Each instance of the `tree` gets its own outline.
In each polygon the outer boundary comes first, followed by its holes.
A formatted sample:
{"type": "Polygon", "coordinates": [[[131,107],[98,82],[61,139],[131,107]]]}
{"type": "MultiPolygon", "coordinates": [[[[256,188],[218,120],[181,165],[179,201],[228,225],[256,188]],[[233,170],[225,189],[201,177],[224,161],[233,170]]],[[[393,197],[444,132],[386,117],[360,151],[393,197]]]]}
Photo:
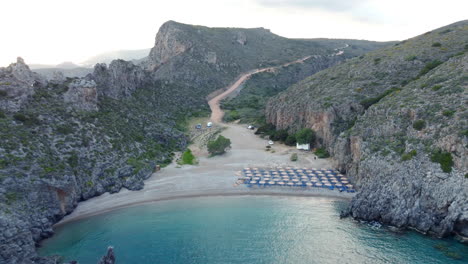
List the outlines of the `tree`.
{"type": "Polygon", "coordinates": [[[279,130],[274,133],[274,134],[270,136],[270,139],[274,141],[279,141],[283,142],[287,139],[288,135],[288,134],[287,130],[279,130]]]}
{"type": "Polygon", "coordinates": [[[289,146],[293,146],[296,145],[296,139],[295,135],[290,135],[286,138],[285,143],[285,144],[289,146]]]}
{"type": "Polygon", "coordinates": [[[225,153],[226,149],[230,147],[231,146],[231,142],[230,139],[226,138],[221,135],[214,141],[209,141],[207,145],[208,149],[208,151],[212,156],[219,155],[225,153]]]}
{"type": "Polygon", "coordinates": [[[313,145],[313,144],[315,141],[315,133],[312,129],[308,128],[303,128],[296,133],[295,137],[297,141],[297,143],[302,144],[309,144],[313,145]]]}

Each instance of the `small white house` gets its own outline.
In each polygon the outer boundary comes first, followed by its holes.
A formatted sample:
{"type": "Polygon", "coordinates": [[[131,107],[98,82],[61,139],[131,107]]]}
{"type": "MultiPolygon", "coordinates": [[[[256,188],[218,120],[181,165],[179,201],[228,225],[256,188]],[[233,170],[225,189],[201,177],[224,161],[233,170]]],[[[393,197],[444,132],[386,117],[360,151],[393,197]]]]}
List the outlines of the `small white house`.
{"type": "Polygon", "coordinates": [[[297,149],[302,150],[310,150],[310,144],[302,144],[296,143],[296,145],[297,149]]]}

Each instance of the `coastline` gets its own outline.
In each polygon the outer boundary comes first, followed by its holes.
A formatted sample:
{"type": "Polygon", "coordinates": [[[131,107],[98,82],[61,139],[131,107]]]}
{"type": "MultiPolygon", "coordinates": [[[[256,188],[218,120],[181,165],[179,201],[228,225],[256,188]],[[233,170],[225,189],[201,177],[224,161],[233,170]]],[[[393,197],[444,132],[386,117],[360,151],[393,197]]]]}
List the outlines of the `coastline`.
{"type": "Polygon", "coordinates": [[[192,192],[179,193],[169,196],[154,197],[153,199],[143,201],[131,202],[126,204],[118,205],[111,207],[101,209],[103,210],[86,213],[81,213],[69,218],[67,216],[53,226],[58,227],[72,222],[107,213],[117,210],[137,206],[155,203],[163,201],[194,198],[209,197],[252,196],[271,196],[294,197],[309,197],[330,199],[339,200],[345,200],[349,201],[352,199],[353,195],[346,193],[340,193],[333,191],[321,189],[316,190],[312,189],[303,191],[301,190],[280,190],[276,189],[266,190],[255,189],[251,191],[241,191],[223,190],[213,190],[206,192],[192,192]]]}
{"type": "Polygon", "coordinates": [[[263,167],[267,168],[282,167],[305,167],[332,168],[331,159],[314,159],[314,155],[310,152],[305,152],[280,144],[273,145],[274,152],[265,150],[267,141],[259,137],[242,125],[232,124],[223,124],[226,128],[221,133],[232,140],[232,149],[221,156],[209,157],[205,155],[198,157],[199,165],[189,165],[179,166],[174,163],[154,174],[146,181],[143,189],[138,191],[131,191],[124,189],[117,193],[112,194],[108,193],[80,202],[73,212],[54,225],[59,226],[72,221],[112,211],[121,208],[165,200],[211,196],[264,195],[296,196],[309,197],[324,197],[350,200],[355,194],[349,193],[341,193],[337,190],[332,190],[314,187],[310,188],[294,187],[248,187],[244,184],[236,185],[237,178],[236,173],[246,167],[263,167]],[[292,153],[298,154],[298,161],[289,161],[292,153]]]}

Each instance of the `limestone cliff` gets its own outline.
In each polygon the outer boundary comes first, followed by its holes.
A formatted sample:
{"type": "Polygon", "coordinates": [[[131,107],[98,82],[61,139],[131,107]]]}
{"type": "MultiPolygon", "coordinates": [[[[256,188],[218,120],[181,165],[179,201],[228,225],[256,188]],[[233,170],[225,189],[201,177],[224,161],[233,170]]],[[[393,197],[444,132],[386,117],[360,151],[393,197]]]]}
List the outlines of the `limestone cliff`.
{"type": "Polygon", "coordinates": [[[374,51],[318,73],[293,86],[269,102],[266,109],[267,120],[279,128],[294,131],[301,127],[313,128],[318,134],[317,144],[325,147],[334,157],[337,167],[348,173],[358,186],[359,193],[351,204],[351,214],[357,218],[380,221],[401,227],[413,227],[442,236],[455,232],[466,236],[468,224],[466,218],[468,210],[467,185],[467,133],[466,113],[467,73],[466,69],[468,44],[468,21],[463,21],[424,34],[389,47],[374,51]]]}

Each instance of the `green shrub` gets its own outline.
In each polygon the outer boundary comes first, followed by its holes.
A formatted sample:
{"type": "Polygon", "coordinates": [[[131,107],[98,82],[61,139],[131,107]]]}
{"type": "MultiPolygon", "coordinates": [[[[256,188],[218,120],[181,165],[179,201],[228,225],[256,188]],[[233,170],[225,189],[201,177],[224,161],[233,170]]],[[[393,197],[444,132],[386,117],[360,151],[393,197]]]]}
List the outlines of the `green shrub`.
{"type": "Polygon", "coordinates": [[[375,58],[374,60],[374,64],[376,64],[380,63],[381,59],[382,58],[375,58]]]}
{"type": "Polygon", "coordinates": [[[23,123],[27,121],[28,118],[23,114],[21,113],[15,113],[13,116],[14,119],[18,121],[23,122],[23,123]]]}
{"type": "Polygon", "coordinates": [[[288,135],[288,136],[285,141],[285,144],[289,146],[293,146],[296,145],[297,142],[296,139],[295,135],[288,135]]]}
{"type": "Polygon", "coordinates": [[[192,165],[195,163],[195,157],[192,153],[190,149],[187,149],[182,155],[181,159],[181,163],[183,164],[187,164],[192,165]]]}
{"type": "Polygon", "coordinates": [[[71,166],[69,167],[76,168],[78,165],[78,161],[79,159],[76,153],[74,151],[67,160],[67,163],[71,166]]]}
{"type": "Polygon", "coordinates": [[[255,134],[259,135],[260,134],[273,135],[275,133],[276,129],[276,127],[272,124],[266,124],[264,125],[259,127],[255,133],[255,134]]]}
{"type": "Polygon", "coordinates": [[[407,153],[405,153],[401,156],[401,160],[404,161],[410,160],[417,155],[417,151],[415,150],[413,150],[407,153]]]}
{"type": "Polygon", "coordinates": [[[406,59],[404,60],[409,61],[413,61],[417,59],[417,56],[415,55],[410,55],[404,58],[406,59]]]}
{"type": "Polygon", "coordinates": [[[376,97],[368,98],[365,99],[359,102],[365,109],[367,109],[374,104],[375,104],[388,95],[394,92],[399,91],[402,89],[400,88],[393,88],[389,89],[384,92],[376,97]]]}
{"type": "Polygon", "coordinates": [[[467,43],[464,47],[464,50],[468,51],[468,45],[467,43]]]}
{"type": "Polygon", "coordinates": [[[298,160],[298,156],[297,153],[293,153],[290,158],[290,160],[295,162],[296,161],[298,160]]]}
{"type": "Polygon", "coordinates": [[[421,70],[418,75],[419,77],[427,73],[431,70],[435,68],[441,64],[442,64],[442,62],[438,60],[433,60],[435,61],[428,62],[421,70]]]}
{"type": "Polygon", "coordinates": [[[69,125],[65,124],[66,125],[61,125],[56,128],[56,130],[57,132],[65,135],[69,134],[73,132],[73,128],[69,125]]]}
{"type": "Polygon", "coordinates": [[[224,116],[223,119],[226,122],[231,122],[237,120],[241,118],[239,112],[235,110],[230,110],[226,111],[224,116]]]}
{"type": "Polygon", "coordinates": [[[442,113],[444,116],[449,117],[453,116],[456,111],[454,110],[444,110],[442,113]]]}
{"type": "Polygon", "coordinates": [[[330,157],[330,156],[326,149],[322,148],[318,148],[314,153],[318,158],[326,158],[330,157]]]}
{"type": "Polygon", "coordinates": [[[426,124],[424,120],[418,120],[413,123],[413,128],[419,131],[421,131],[424,127],[425,129],[426,124]]]}
{"type": "Polygon", "coordinates": [[[6,118],[6,117],[5,113],[1,110],[0,111],[0,118],[6,118]]]}
{"type": "Polygon", "coordinates": [[[466,173],[465,176],[465,178],[468,178],[468,173],[466,173]]]}
{"type": "Polygon", "coordinates": [[[441,166],[442,171],[449,173],[452,171],[452,167],[454,164],[451,153],[447,152],[445,152],[439,149],[439,150],[434,151],[431,156],[431,161],[434,162],[439,163],[441,166]]]}
{"type": "Polygon", "coordinates": [[[270,139],[274,141],[278,141],[285,142],[287,138],[289,135],[287,131],[288,130],[279,130],[274,133],[274,134],[270,136],[270,139]]]}
{"type": "Polygon", "coordinates": [[[230,147],[231,145],[231,143],[230,139],[226,138],[221,135],[214,141],[209,141],[207,145],[208,149],[208,151],[212,156],[216,155],[220,155],[224,153],[225,153],[226,149],[230,147]]]}
{"type": "Polygon", "coordinates": [[[310,144],[312,147],[316,139],[315,131],[309,128],[304,128],[300,130],[295,134],[295,138],[298,144],[310,144]]]}
{"type": "Polygon", "coordinates": [[[0,97],[6,97],[7,96],[7,92],[4,90],[0,90],[0,97]]]}
{"type": "Polygon", "coordinates": [[[437,42],[436,42],[432,44],[432,47],[440,47],[443,45],[441,43],[437,42]]]}
{"type": "Polygon", "coordinates": [[[433,91],[437,91],[442,88],[442,85],[436,85],[431,88],[433,91]]]}

